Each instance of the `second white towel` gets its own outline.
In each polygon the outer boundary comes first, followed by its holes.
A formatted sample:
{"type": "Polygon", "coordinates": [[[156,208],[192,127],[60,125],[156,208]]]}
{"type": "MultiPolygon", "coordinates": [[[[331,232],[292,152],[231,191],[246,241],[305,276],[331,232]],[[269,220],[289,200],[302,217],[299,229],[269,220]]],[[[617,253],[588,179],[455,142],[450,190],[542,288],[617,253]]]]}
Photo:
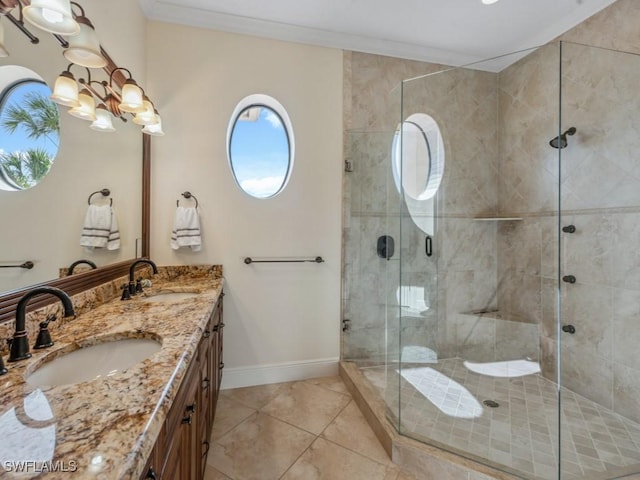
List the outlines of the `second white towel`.
{"type": "Polygon", "coordinates": [[[116,217],[113,208],[109,205],[89,205],[86,213],[81,236],[80,244],[90,249],[97,248],[106,248],[109,250],[117,250],[120,246],[120,234],[116,217]]]}
{"type": "Polygon", "coordinates": [[[201,251],[201,234],[199,216],[196,207],[184,207],[178,206],[175,213],[173,228],[170,243],[172,249],[177,250],[182,247],[190,247],[192,251],[201,251]]]}

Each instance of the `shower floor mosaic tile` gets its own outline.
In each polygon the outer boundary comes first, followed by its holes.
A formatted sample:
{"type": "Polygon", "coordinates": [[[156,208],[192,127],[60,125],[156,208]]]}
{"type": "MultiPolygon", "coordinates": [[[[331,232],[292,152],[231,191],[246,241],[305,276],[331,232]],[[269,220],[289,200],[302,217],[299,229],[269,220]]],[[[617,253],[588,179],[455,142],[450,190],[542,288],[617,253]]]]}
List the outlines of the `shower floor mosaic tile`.
{"type": "MultiPolygon", "coordinates": [[[[401,433],[440,446],[474,457],[485,459],[525,478],[550,480],[558,478],[557,466],[558,452],[558,394],[557,385],[537,374],[508,378],[493,377],[477,374],[467,369],[461,359],[445,359],[436,364],[404,365],[400,375],[398,366],[361,368],[362,373],[381,393],[386,399],[392,422],[397,425],[398,396],[401,398],[401,433]],[[498,406],[493,408],[482,403],[487,400],[497,402],[498,406]]],[[[616,478],[620,475],[640,472],[640,425],[563,388],[561,392],[562,408],[562,480],[600,480],[616,478]]]]}

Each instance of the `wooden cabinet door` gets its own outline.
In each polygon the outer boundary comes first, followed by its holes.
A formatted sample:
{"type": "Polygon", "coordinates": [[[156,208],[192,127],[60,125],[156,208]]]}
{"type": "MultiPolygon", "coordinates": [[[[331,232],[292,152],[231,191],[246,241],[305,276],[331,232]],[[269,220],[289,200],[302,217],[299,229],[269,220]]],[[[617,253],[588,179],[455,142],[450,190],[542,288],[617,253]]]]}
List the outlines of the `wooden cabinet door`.
{"type": "Polygon", "coordinates": [[[222,333],[224,325],[222,321],[222,295],[221,295],[185,377],[175,399],[153,451],[141,476],[141,480],[202,480],[204,476],[210,437],[224,364],[222,358],[222,333]]]}
{"type": "MultiPolygon", "coordinates": [[[[211,321],[207,324],[199,349],[200,373],[199,371],[200,385],[200,405],[208,411],[210,410],[212,394],[215,388],[215,378],[212,374],[212,362],[211,357],[212,353],[211,344],[212,337],[215,337],[215,333],[211,321]]],[[[208,429],[208,421],[204,426],[208,429]]]]}
{"type": "Polygon", "coordinates": [[[211,342],[211,352],[212,376],[214,379],[214,388],[212,392],[211,407],[211,424],[213,424],[222,377],[222,372],[224,367],[223,354],[223,332],[224,328],[223,313],[223,299],[224,293],[222,293],[219,299],[214,312],[214,317],[212,321],[214,325],[214,337],[211,342]]]}
{"type": "Polygon", "coordinates": [[[210,412],[207,412],[206,418],[203,424],[201,424],[202,428],[200,430],[200,461],[199,459],[200,477],[201,480],[204,476],[206,468],[206,462],[208,453],[210,446],[209,442],[210,432],[208,428],[208,421],[210,416],[210,412]]]}
{"type": "Polygon", "coordinates": [[[185,403],[184,416],[181,423],[183,432],[182,436],[184,457],[183,468],[182,480],[200,480],[199,475],[200,448],[198,430],[198,422],[200,411],[202,407],[199,403],[201,393],[200,380],[200,372],[199,363],[196,360],[195,369],[189,379],[188,392],[187,399],[185,403]]]}
{"type": "Polygon", "coordinates": [[[182,474],[184,467],[184,457],[182,437],[182,430],[180,427],[176,433],[174,431],[173,440],[169,445],[166,455],[165,461],[161,476],[161,480],[183,480],[182,474]]]}

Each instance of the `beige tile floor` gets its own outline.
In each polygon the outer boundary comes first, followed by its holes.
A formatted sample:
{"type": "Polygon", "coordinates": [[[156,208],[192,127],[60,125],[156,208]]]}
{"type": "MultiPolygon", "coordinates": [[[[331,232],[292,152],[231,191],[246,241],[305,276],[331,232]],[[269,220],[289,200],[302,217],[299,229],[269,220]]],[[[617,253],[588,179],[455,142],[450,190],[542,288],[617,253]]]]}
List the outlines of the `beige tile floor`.
{"type": "Polygon", "coordinates": [[[222,391],[217,407],[205,480],[414,480],[414,477],[393,464],[370,428],[339,377],[328,377],[316,379],[222,391]]]}

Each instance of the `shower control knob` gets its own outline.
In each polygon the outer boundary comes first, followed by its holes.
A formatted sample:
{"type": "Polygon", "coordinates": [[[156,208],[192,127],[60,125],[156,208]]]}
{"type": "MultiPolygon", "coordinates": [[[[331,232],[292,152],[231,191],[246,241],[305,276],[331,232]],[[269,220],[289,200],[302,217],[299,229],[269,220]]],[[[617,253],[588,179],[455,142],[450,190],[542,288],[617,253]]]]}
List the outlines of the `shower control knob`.
{"type": "Polygon", "coordinates": [[[562,328],[563,332],[571,334],[574,334],[576,331],[575,327],[572,325],[563,325],[562,328]]]}
{"type": "Polygon", "coordinates": [[[576,227],[573,225],[567,225],[562,228],[562,231],[566,233],[575,233],[576,231],[576,227]]]}
{"type": "Polygon", "coordinates": [[[562,279],[564,282],[573,284],[576,283],[576,277],[572,275],[565,275],[567,276],[563,276],[562,279]]]}

